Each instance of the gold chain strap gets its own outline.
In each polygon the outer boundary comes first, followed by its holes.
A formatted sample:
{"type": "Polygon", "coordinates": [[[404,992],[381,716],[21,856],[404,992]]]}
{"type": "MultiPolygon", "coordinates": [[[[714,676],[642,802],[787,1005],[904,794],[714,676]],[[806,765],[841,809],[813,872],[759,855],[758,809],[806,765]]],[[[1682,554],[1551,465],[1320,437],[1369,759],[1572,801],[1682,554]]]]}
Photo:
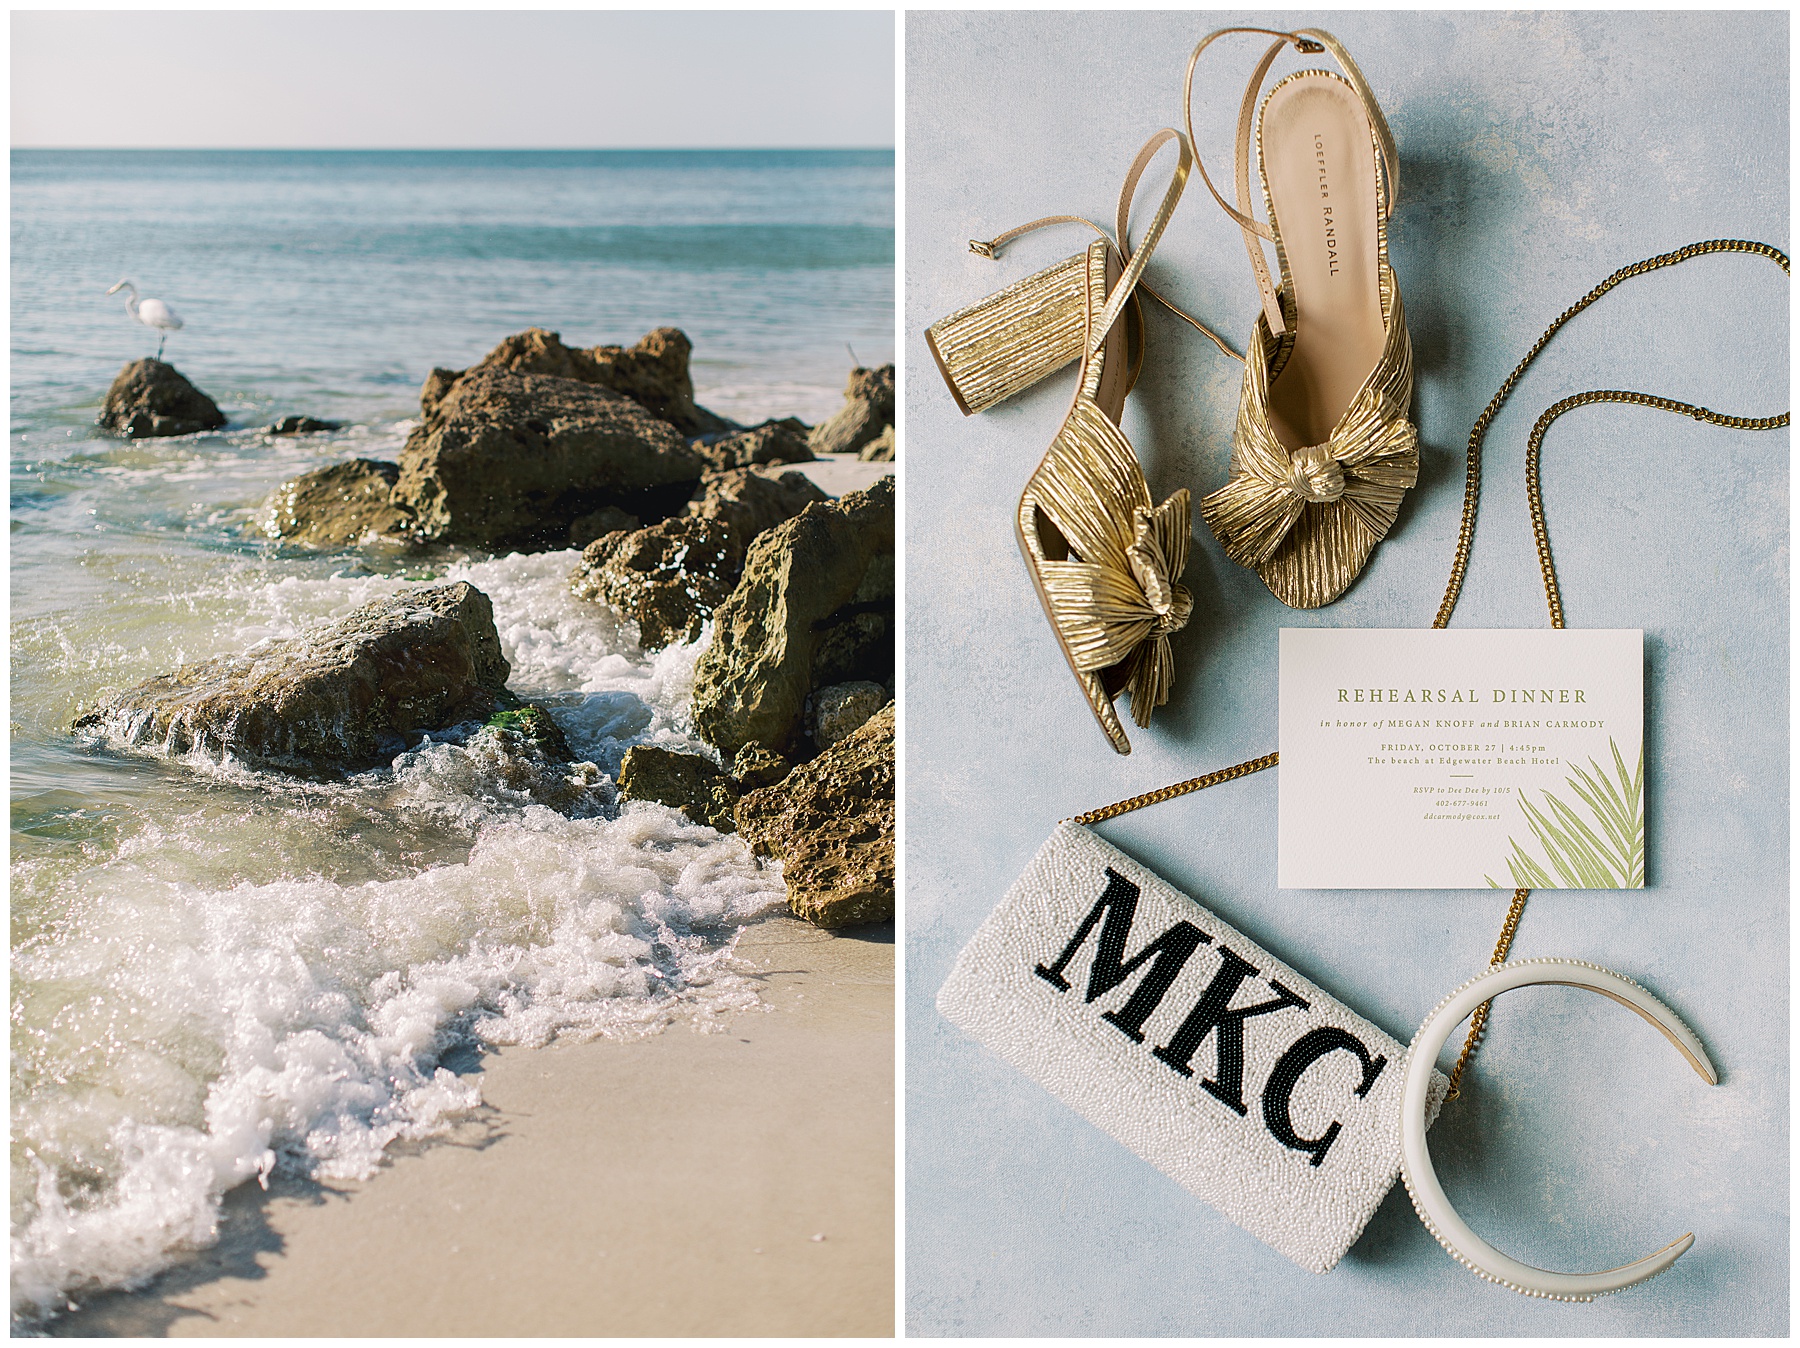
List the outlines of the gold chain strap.
{"type": "Polygon", "coordinates": [[[1528,442],[1526,468],[1529,509],[1553,628],[1565,627],[1561,598],[1553,564],[1540,489],[1539,465],[1542,440],[1550,425],[1563,414],[1578,407],[1599,402],[1627,403],[1682,414],[1706,423],[1739,430],[1765,430],[1788,426],[1791,417],[1786,412],[1770,417],[1748,418],[1723,414],[1698,406],[1652,394],[1615,390],[1593,390],[1566,398],[1551,406],[1535,424],[1528,442]]]}
{"type": "Polygon", "coordinates": [[[1238,778],[1276,765],[1278,756],[1275,752],[1255,759],[1128,799],[1076,816],[1072,822],[1084,825],[1097,823],[1146,806],[1153,805],[1198,790],[1238,778]]]}
{"type": "MultiPolygon", "coordinates": [[[[1789,272],[1789,257],[1768,244],[1747,240],[1719,239],[1700,242],[1619,269],[1558,317],[1535,342],[1479,416],[1469,437],[1464,501],[1452,572],[1432,628],[1446,628],[1456,605],[1468,567],[1480,494],[1482,449],[1488,429],[1526,370],[1565,324],[1625,280],[1702,255],[1729,251],[1767,257],[1789,272]]],[[[1763,418],[1736,417],[1655,395],[1613,390],[1592,390],[1563,399],[1547,410],[1532,429],[1527,452],[1527,484],[1531,519],[1553,627],[1564,628],[1563,613],[1541,498],[1538,468],[1543,435],[1558,417],[1577,407],[1597,402],[1622,402],[1680,413],[1708,423],[1735,429],[1764,430],[1789,425],[1789,413],[1763,418]]],[[[1078,815],[1073,822],[1088,825],[1275,766],[1279,755],[1273,753],[1078,815]]],[[[1459,1098],[1462,1075],[1484,1036],[1492,1002],[1476,1007],[1462,1050],[1450,1075],[1446,1102],[1459,1098]]],[[[1516,888],[1489,966],[1506,961],[1531,890],[1516,888]]]]}
{"type": "MultiPolygon", "coordinates": [[[[1471,550],[1480,485],[1481,452],[1488,428],[1529,366],[1565,324],[1625,280],[1706,254],[1733,252],[1767,257],[1789,272],[1789,257],[1767,244],[1749,240],[1719,239],[1699,242],[1619,269],[1553,321],[1521,360],[1476,421],[1468,443],[1464,507],[1450,580],[1432,627],[1446,628],[1461,591],[1471,550]]],[[[1739,418],[1657,395],[1614,390],[1592,390],[1557,401],[1537,420],[1528,440],[1526,469],[1529,511],[1553,629],[1566,626],[1541,496],[1539,466],[1542,441],[1550,425],[1566,412],[1595,402],[1620,402],[1680,413],[1708,423],[1736,429],[1763,430],[1788,425],[1789,414],[1760,418],[1739,418]]],[[[1450,1074],[1446,1102],[1459,1098],[1462,1075],[1484,1035],[1492,1003],[1482,1003],[1473,1013],[1465,1043],[1450,1074]]],[[[1531,890],[1516,888],[1489,967],[1506,961],[1531,890]]]]}
{"type": "MultiPolygon", "coordinates": [[[[1507,378],[1475,423],[1468,441],[1464,507],[1451,576],[1433,628],[1447,627],[1465,578],[1474,531],[1481,476],[1481,452],[1488,428],[1529,366],[1563,326],[1625,280],[1702,255],[1724,252],[1747,253],[1770,258],[1787,273],[1790,261],[1785,254],[1767,244],[1748,240],[1720,239],[1700,242],[1624,267],[1612,274],[1552,322],[1507,378]]],[[[1732,419],[1718,423],[1761,429],[1766,427],[1732,419]]],[[[1589,395],[1579,395],[1591,401],[1598,399],[1589,395]]],[[[1672,408],[1685,404],[1667,404],[1672,408]]]]}
{"type": "MultiPolygon", "coordinates": [[[[1481,1003],[1472,1014],[1468,1034],[1449,1077],[1449,1085],[1445,1097],[1446,1103],[1459,1098],[1461,1077],[1483,1038],[1492,1005],[1491,1001],[1481,1003]]],[[[1505,962],[1523,914],[1531,890],[1519,887],[1515,892],[1493,954],[1490,961],[1490,968],[1505,962]]]]}

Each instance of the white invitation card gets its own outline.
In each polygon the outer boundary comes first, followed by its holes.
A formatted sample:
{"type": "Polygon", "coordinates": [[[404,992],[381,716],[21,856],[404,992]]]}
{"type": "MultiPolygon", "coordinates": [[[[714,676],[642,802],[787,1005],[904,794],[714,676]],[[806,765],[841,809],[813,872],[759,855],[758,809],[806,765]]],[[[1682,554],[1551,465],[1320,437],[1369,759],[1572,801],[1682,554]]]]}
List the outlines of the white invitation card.
{"type": "Polygon", "coordinates": [[[1284,629],[1280,631],[1278,884],[1284,888],[1642,888],[1645,881],[1642,631],[1632,630],[1284,629]]]}

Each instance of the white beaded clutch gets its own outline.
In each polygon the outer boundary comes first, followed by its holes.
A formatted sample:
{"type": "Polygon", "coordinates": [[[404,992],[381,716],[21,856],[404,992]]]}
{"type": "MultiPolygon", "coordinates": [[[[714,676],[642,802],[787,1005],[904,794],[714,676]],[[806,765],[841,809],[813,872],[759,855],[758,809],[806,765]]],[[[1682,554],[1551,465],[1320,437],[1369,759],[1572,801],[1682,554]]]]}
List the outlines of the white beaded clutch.
{"type": "MultiPolygon", "coordinates": [[[[943,1014],[1093,1123],[1279,1252],[1311,1272],[1327,1273],[1352,1245],[1399,1174],[1403,1045],[1086,828],[1061,823],[961,954],[937,1001],[943,1014]]],[[[1435,1072],[1427,1117],[1434,1119],[1448,1082],[1435,1072]]]]}

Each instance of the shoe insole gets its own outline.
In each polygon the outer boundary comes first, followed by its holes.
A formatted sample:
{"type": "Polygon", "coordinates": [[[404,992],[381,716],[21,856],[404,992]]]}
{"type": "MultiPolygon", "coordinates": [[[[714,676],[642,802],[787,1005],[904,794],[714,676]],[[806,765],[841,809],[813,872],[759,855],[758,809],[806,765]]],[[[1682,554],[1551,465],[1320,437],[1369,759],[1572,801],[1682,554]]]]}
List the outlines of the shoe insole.
{"type": "Polygon", "coordinates": [[[1270,386],[1270,421],[1277,436],[1290,450],[1324,443],[1380,359],[1387,338],[1380,303],[1377,242],[1377,166],[1370,122],[1353,89],[1334,76],[1302,75],[1279,87],[1265,103],[1262,120],[1262,157],[1274,221],[1285,253],[1296,312],[1294,344],[1289,359],[1270,386]]]}

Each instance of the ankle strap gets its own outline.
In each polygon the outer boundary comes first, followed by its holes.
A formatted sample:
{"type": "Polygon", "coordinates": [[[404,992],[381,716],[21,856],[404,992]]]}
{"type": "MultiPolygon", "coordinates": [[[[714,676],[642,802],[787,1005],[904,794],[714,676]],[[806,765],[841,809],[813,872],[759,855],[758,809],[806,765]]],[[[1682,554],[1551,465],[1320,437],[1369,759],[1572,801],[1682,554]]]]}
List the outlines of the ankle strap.
{"type": "Polygon", "coordinates": [[[1383,219],[1391,215],[1399,192],[1399,163],[1394,139],[1380,107],[1359,68],[1336,37],[1322,29],[1310,28],[1291,32],[1253,27],[1234,27],[1217,30],[1203,38],[1190,57],[1184,82],[1184,112],[1189,140],[1195,145],[1194,158],[1204,183],[1222,209],[1239,225],[1263,302],[1265,316],[1272,335],[1281,335],[1286,329],[1276,288],[1259,240],[1274,240],[1273,229],[1254,218],[1250,182],[1250,153],[1258,93],[1276,57],[1287,44],[1304,54],[1329,52],[1343,70],[1368,115],[1379,146],[1386,189],[1383,219]],[[1216,38],[1237,33],[1256,33],[1275,37],[1277,41],[1265,52],[1246,87],[1240,109],[1235,148],[1235,184],[1239,209],[1224,200],[1209,177],[1197,149],[1192,120],[1192,93],[1195,70],[1202,53],[1216,38]]]}
{"type": "Polygon", "coordinates": [[[1097,352],[1135,289],[1141,287],[1147,294],[1208,337],[1224,354],[1235,360],[1243,359],[1217,333],[1140,281],[1144,269],[1167,225],[1184,188],[1193,160],[1190,141],[1173,128],[1162,128],[1149,139],[1134,158],[1123,183],[1118,205],[1116,237],[1087,217],[1076,215],[1048,215],[1001,233],[991,240],[969,240],[970,251],[992,259],[1010,241],[1040,228],[1065,223],[1086,225],[1117,251],[1125,268],[1107,303],[1090,341],[1089,357],[1097,352]],[[1133,250],[1128,231],[1131,204],[1141,177],[1159,150],[1172,139],[1177,143],[1178,160],[1174,175],[1139,245],[1133,250]]]}
{"type": "Polygon", "coordinates": [[[1097,354],[1138,282],[1178,203],[1192,165],[1192,154],[1189,142],[1179,131],[1163,127],[1148,139],[1133,160],[1121,189],[1118,212],[1118,247],[1126,264],[1090,337],[1088,357],[1097,354]],[[1172,140],[1177,146],[1178,160],[1173,176],[1142,240],[1134,252],[1129,241],[1128,222],[1131,202],[1143,174],[1161,147],[1172,140]]]}

